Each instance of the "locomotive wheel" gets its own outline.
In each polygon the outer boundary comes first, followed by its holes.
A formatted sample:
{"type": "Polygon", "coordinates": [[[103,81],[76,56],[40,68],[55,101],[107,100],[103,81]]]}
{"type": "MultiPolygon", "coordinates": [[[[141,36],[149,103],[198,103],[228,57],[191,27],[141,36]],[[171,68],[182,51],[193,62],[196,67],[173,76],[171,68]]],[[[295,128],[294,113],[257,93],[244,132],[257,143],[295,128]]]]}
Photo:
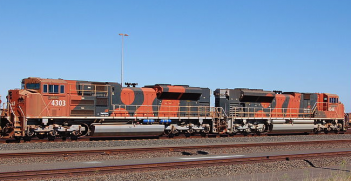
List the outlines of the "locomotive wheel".
{"type": "Polygon", "coordinates": [[[37,136],[39,139],[43,139],[47,136],[44,134],[37,134],[37,136]]]}
{"type": "Polygon", "coordinates": [[[163,134],[169,136],[167,135],[171,134],[171,131],[170,130],[166,130],[163,132],[165,133],[163,134]]]}
{"type": "Polygon", "coordinates": [[[90,129],[88,124],[84,123],[82,123],[81,126],[85,128],[85,131],[81,132],[81,136],[88,136],[86,135],[90,134],[90,129]]]}
{"type": "Polygon", "coordinates": [[[14,137],[16,142],[19,143],[20,143],[21,137],[20,136],[16,136],[14,137]]]}
{"type": "Polygon", "coordinates": [[[23,139],[26,143],[27,142],[31,141],[31,137],[30,136],[27,136],[23,137],[23,139]]]}
{"type": "Polygon", "coordinates": [[[78,138],[78,134],[80,134],[76,131],[74,131],[72,132],[70,138],[71,136],[71,140],[77,140],[78,138]]]}
{"type": "Polygon", "coordinates": [[[71,138],[71,140],[77,140],[78,138],[78,136],[72,135],[71,138]]]}
{"type": "Polygon", "coordinates": [[[54,141],[55,139],[55,135],[53,131],[49,132],[47,136],[48,136],[48,140],[50,141],[54,141]]]}
{"type": "Polygon", "coordinates": [[[170,138],[173,138],[175,136],[173,135],[175,134],[172,133],[168,134],[169,139],[170,138]]]}
{"type": "Polygon", "coordinates": [[[190,137],[190,133],[185,133],[185,137],[187,138],[190,137]]]}
{"type": "Polygon", "coordinates": [[[187,131],[187,133],[191,133],[190,134],[194,133],[194,130],[191,128],[190,127],[187,131]]]}
{"type": "Polygon", "coordinates": [[[49,134],[48,139],[48,141],[54,141],[55,139],[55,137],[54,136],[50,136],[49,134]]]}
{"type": "Polygon", "coordinates": [[[235,134],[237,133],[231,133],[228,135],[233,136],[237,135],[235,134]]]}

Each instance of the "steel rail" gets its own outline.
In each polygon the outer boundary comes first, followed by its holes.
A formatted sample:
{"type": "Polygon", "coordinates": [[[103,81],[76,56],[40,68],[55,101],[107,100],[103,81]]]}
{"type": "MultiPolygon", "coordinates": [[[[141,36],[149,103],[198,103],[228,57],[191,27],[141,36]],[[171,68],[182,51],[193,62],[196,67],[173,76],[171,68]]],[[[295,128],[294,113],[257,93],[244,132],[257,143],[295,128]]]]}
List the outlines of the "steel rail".
{"type": "Polygon", "coordinates": [[[100,149],[91,149],[87,148],[87,150],[83,150],[85,148],[80,148],[81,150],[77,150],[71,151],[67,150],[61,151],[38,151],[28,152],[6,153],[0,153],[0,159],[7,158],[22,157],[55,156],[75,156],[91,154],[107,154],[105,155],[121,153],[152,152],[169,151],[176,152],[180,152],[188,150],[210,149],[233,148],[254,147],[273,146],[298,145],[321,144],[350,144],[351,140],[319,140],[317,141],[304,141],[282,142],[276,142],[254,143],[225,144],[202,145],[192,146],[181,146],[159,147],[135,148],[122,148],[100,149]]]}
{"type": "Polygon", "coordinates": [[[91,174],[112,173],[136,171],[151,171],[165,169],[180,168],[180,169],[192,167],[199,167],[220,165],[237,164],[246,164],[260,162],[265,162],[286,161],[306,159],[318,157],[327,158],[325,157],[347,156],[351,156],[351,151],[343,151],[339,152],[334,152],[312,153],[298,154],[286,155],[264,156],[237,158],[216,159],[200,160],[192,161],[170,162],[160,163],[140,164],[130,165],[108,166],[96,167],[74,168],[61,169],[45,170],[23,171],[15,172],[4,172],[0,173],[0,180],[11,180],[35,178],[68,176],[71,175],[77,176],[77,174],[83,175],[86,174],[91,174]]]}
{"type": "MultiPolygon", "coordinates": [[[[233,135],[225,134],[209,134],[205,136],[197,135],[192,135],[189,137],[184,136],[186,135],[181,135],[170,138],[167,136],[163,136],[157,137],[153,136],[149,137],[134,137],[136,136],[130,137],[127,136],[123,137],[106,137],[102,136],[98,137],[87,136],[78,138],[78,140],[72,140],[68,138],[62,140],[58,138],[53,141],[49,141],[46,139],[33,139],[29,142],[31,143],[54,142],[69,142],[74,141],[72,142],[82,141],[103,140],[133,140],[154,139],[179,139],[196,138],[200,138],[204,139],[208,138],[233,137],[253,137],[274,136],[283,136],[304,135],[308,137],[308,136],[313,135],[317,135],[312,133],[308,134],[299,132],[292,132],[288,133],[263,133],[259,135],[254,134],[256,133],[251,133],[247,135],[242,134],[238,134],[234,136],[233,135]]],[[[20,141],[16,140],[0,139],[0,144],[5,143],[11,143],[15,144],[20,143],[24,143],[27,141],[21,140],[20,141]]],[[[342,134],[351,134],[351,130],[347,130],[347,131],[340,133],[330,133],[331,135],[342,134]]],[[[327,135],[324,133],[320,134],[323,135],[327,135]]]]}

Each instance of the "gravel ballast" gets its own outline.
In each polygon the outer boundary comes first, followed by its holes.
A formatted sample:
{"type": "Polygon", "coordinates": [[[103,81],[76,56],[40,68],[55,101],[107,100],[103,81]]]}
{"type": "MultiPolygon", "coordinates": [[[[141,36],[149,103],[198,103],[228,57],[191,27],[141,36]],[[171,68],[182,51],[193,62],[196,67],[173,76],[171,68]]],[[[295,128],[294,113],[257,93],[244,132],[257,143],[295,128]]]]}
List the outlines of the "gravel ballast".
{"type": "Polygon", "coordinates": [[[0,151],[7,150],[45,150],[52,149],[79,148],[101,148],[136,147],[145,147],[166,146],[189,145],[195,145],[202,144],[206,145],[215,144],[224,144],[245,143],[249,143],[256,142],[254,143],[271,142],[278,142],[301,141],[330,140],[343,140],[341,139],[350,140],[351,138],[351,134],[332,134],[328,135],[323,134],[319,135],[304,135],[282,136],[277,136],[239,137],[206,138],[197,138],[175,139],[155,139],[133,140],[120,140],[98,141],[86,141],[64,142],[57,142],[17,143],[4,143],[0,144],[0,151]]]}
{"type": "Polygon", "coordinates": [[[172,180],[210,180],[214,181],[218,180],[238,180],[242,181],[251,180],[304,180],[308,181],[309,180],[313,181],[332,180],[345,181],[351,179],[350,173],[345,171],[346,167],[350,167],[351,157],[335,157],[333,158],[327,158],[311,159],[307,162],[303,160],[284,161],[246,164],[226,165],[190,168],[184,169],[176,169],[153,171],[145,171],[124,173],[110,174],[103,174],[96,173],[92,175],[74,176],[48,178],[44,178],[41,180],[113,180],[136,181],[151,180],[155,181],[172,180]],[[314,167],[324,169],[323,174],[314,172],[313,170],[307,170],[306,168],[313,168],[310,163],[312,163],[314,167]],[[305,169],[304,171],[298,170],[298,174],[294,174],[296,169],[305,169]],[[327,168],[331,165],[337,166],[334,169],[327,168]]]}
{"type": "MultiPolygon", "coordinates": [[[[220,144],[251,143],[272,142],[272,146],[268,146],[218,149],[214,148],[203,150],[208,152],[209,155],[254,153],[274,151],[297,150],[307,150],[337,148],[350,148],[349,144],[333,143],[332,140],[347,140],[351,139],[351,135],[347,134],[335,134],[331,135],[304,135],[282,136],[244,137],[208,138],[196,138],[159,140],[155,139],[147,140],[100,141],[56,142],[30,143],[8,143],[0,144],[0,150],[60,150],[67,148],[103,148],[136,147],[145,147],[168,146],[205,144],[203,145],[220,144]],[[314,141],[316,140],[331,140],[330,144],[323,143],[307,145],[294,145],[274,146],[274,142],[307,141],[314,141]]],[[[43,179],[46,180],[180,180],[214,178],[225,177],[225,180],[236,178],[240,180],[239,175],[246,175],[243,180],[247,180],[247,174],[253,174],[286,171],[293,169],[312,168],[311,163],[316,167],[322,167],[330,165],[350,165],[351,161],[351,157],[341,157],[337,158],[322,158],[310,159],[309,163],[303,160],[280,161],[276,162],[230,165],[215,166],[195,168],[148,171],[112,174],[106,174],[104,175],[97,173],[93,175],[88,175],[75,177],[43,179]]],[[[68,161],[83,161],[106,160],[131,159],[180,156],[183,154],[179,151],[170,151],[157,152],[137,153],[101,154],[81,156],[57,156],[49,158],[47,157],[33,157],[25,158],[17,157],[9,159],[0,159],[0,165],[4,166],[9,165],[21,165],[35,163],[49,164],[54,163],[63,164],[68,161]]],[[[196,150],[184,150],[196,155],[196,150]]],[[[350,175],[343,175],[344,178],[350,175]]],[[[295,180],[293,179],[283,179],[286,180],[295,180]]],[[[252,179],[255,180],[263,180],[261,179],[252,179]]]]}

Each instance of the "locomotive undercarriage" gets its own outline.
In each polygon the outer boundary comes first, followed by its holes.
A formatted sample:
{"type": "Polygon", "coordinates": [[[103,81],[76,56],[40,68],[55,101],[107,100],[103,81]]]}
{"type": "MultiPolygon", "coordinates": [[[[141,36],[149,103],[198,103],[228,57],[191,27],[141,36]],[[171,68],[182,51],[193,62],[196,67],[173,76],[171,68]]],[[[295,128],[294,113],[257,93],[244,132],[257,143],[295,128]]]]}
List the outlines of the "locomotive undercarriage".
{"type": "Polygon", "coordinates": [[[327,133],[332,132],[337,133],[346,131],[346,125],[344,124],[344,120],[316,120],[315,123],[315,129],[314,127],[313,132],[317,134],[321,132],[324,132],[325,134],[329,134],[327,133]]]}
{"type": "Polygon", "coordinates": [[[343,120],[331,119],[332,120],[307,119],[309,120],[303,119],[273,119],[275,120],[269,119],[240,119],[232,118],[228,120],[227,133],[232,135],[239,134],[247,135],[250,134],[255,134],[259,135],[263,133],[268,133],[291,132],[300,132],[313,133],[317,134],[323,132],[326,134],[331,132],[338,133],[346,131],[346,126],[343,120]]]}
{"type": "Polygon", "coordinates": [[[24,131],[24,135],[19,136],[15,136],[15,138],[20,139],[21,136],[26,141],[30,141],[32,137],[37,137],[40,139],[48,138],[48,140],[53,140],[56,138],[61,138],[63,139],[70,138],[75,141],[78,137],[88,135],[90,130],[89,131],[89,126],[85,122],[68,120],[64,119],[32,119],[34,120],[29,119],[27,122],[27,126],[23,129],[24,131]]]}
{"type": "Polygon", "coordinates": [[[201,119],[199,120],[182,120],[172,121],[171,124],[166,125],[164,134],[170,137],[179,136],[177,135],[183,134],[187,137],[191,136],[189,135],[200,134],[204,136],[209,133],[210,133],[211,129],[211,120],[205,120],[201,119]]]}
{"type": "Polygon", "coordinates": [[[177,136],[183,134],[187,137],[196,134],[200,134],[204,136],[211,133],[218,134],[227,134],[231,135],[240,134],[246,135],[251,134],[279,133],[294,132],[318,133],[323,132],[326,134],[332,132],[337,133],[346,131],[346,126],[343,119],[256,119],[231,117],[231,118],[217,116],[216,118],[212,117],[196,118],[190,119],[186,117],[182,118],[177,117],[169,118],[152,117],[144,118],[140,118],[132,117],[128,119],[99,118],[91,119],[57,119],[53,118],[37,119],[27,119],[26,124],[20,132],[16,128],[10,121],[2,118],[1,127],[1,135],[5,138],[14,138],[18,140],[23,139],[28,141],[35,137],[42,139],[47,138],[49,141],[58,138],[75,140],[79,137],[86,136],[108,137],[113,136],[156,136],[165,135],[169,137],[177,136]]]}
{"type": "Polygon", "coordinates": [[[196,134],[200,134],[204,136],[211,132],[211,119],[158,119],[148,118],[150,119],[139,119],[135,118],[125,119],[68,119],[60,119],[51,118],[47,119],[27,119],[25,127],[21,128],[22,131],[15,131],[14,127],[9,120],[7,125],[2,127],[1,134],[2,138],[14,138],[18,141],[22,139],[29,142],[32,138],[36,137],[40,139],[47,139],[51,141],[55,140],[56,138],[60,138],[64,140],[68,138],[75,140],[79,137],[85,136],[100,137],[106,137],[115,136],[119,137],[130,136],[156,136],[167,135],[169,138],[183,134],[187,137],[196,134]]]}
{"type": "Polygon", "coordinates": [[[252,120],[248,119],[236,119],[230,118],[232,119],[228,119],[228,128],[227,133],[231,135],[240,134],[246,135],[251,134],[255,134],[259,135],[266,132],[269,132],[269,128],[271,124],[266,120],[262,120],[256,119],[252,120]]]}

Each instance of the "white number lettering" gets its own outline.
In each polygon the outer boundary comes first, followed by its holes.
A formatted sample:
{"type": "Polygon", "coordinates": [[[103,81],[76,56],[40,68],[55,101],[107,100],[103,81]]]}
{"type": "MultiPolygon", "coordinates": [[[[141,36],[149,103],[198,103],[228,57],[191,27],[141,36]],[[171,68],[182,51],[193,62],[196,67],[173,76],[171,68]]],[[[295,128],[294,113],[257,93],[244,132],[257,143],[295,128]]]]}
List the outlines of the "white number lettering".
{"type": "Polygon", "coordinates": [[[66,106],[66,101],[64,100],[52,100],[51,105],[54,106],[66,106]]]}

